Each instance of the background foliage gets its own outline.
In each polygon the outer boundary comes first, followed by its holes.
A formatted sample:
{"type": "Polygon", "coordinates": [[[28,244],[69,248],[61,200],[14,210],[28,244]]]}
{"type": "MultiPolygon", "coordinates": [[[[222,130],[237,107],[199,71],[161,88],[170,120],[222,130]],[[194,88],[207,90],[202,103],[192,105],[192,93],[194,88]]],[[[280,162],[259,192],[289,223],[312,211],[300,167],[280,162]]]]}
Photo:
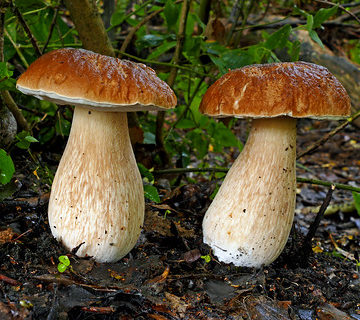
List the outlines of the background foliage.
{"type": "MultiPolygon", "coordinates": [[[[155,201],[159,200],[150,170],[167,166],[185,167],[192,165],[200,168],[228,166],[226,153],[237,152],[243,147],[234,130],[237,120],[231,119],[215,120],[201,114],[198,109],[201,98],[211,83],[229,70],[250,64],[299,60],[300,43],[294,33],[304,29],[315,44],[323,48],[324,44],[320,35],[324,30],[324,23],[337,18],[352,6],[355,1],[272,1],[234,0],[222,1],[156,0],[140,1],[120,0],[118,1],[98,1],[97,5],[104,18],[104,22],[116,53],[120,56],[152,66],[163,80],[168,81],[171,70],[175,67],[177,72],[173,87],[178,98],[178,107],[166,114],[161,133],[156,129],[158,120],[155,113],[139,113],[136,126],[141,132],[135,139],[139,150],[150,150],[151,160],[141,161],[140,168],[145,180],[145,190],[148,197],[155,201]],[[171,161],[167,164],[159,154],[158,134],[163,133],[164,148],[171,161]],[[185,18],[180,14],[185,1],[189,6],[185,18]],[[177,47],[181,48],[179,58],[174,60],[174,53],[177,47]],[[214,152],[220,155],[209,160],[208,152],[214,152]],[[180,26],[185,23],[184,33],[180,33],[180,26]]],[[[24,131],[19,131],[13,143],[0,149],[0,184],[7,184],[15,171],[11,157],[22,152],[42,170],[35,171],[42,178],[40,183],[51,183],[52,173],[41,160],[44,153],[51,150],[61,153],[71,127],[72,107],[62,107],[21,94],[15,88],[16,78],[40,55],[48,51],[63,47],[81,47],[76,30],[73,26],[67,10],[60,0],[17,0],[1,2],[3,54],[0,64],[0,92],[8,90],[30,126],[24,131]],[[31,150],[35,150],[35,157],[31,150]]],[[[346,39],[346,55],[355,62],[360,63],[360,39],[346,39]]],[[[348,19],[346,23],[353,24],[355,19],[348,19]]],[[[217,172],[216,177],[224,174],[217,172]]]]}

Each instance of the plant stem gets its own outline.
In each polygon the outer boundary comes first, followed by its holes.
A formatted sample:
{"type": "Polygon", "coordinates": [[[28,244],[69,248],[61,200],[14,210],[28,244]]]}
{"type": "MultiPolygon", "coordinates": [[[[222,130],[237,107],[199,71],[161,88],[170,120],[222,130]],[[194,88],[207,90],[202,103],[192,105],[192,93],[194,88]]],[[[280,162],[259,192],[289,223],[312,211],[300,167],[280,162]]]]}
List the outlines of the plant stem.
{"type": "Polygon", "coordinates": [[[56,8],[54,12],[54,14],[50,27],[49,33],[46,41],[42,49],[41,54],[44,54],[47,47],[50,41],[51,37],[53,33],[54,28],[56,24],[56,22],[58,15],[59,8],[56,8]]]}
{"type": "Polygon", "coordinates": [[[10,94],[8,90],[4,90],[0,92],[1,97],[4,103],[13,115],[15,118],[17,123],[20,128],[26,131],[30,131],[30,128],[28,123],[10,94]]]}
{"type": "Polygon", "coordinates": [[[334,3],[329,1],[321,0],[314,0],[317,2],[325,4],[332,6],[337,6],[343,11],[349,15],[359,23],[360,23],[360,19],[353,13],[345,8],[345,7],[340,4],[334,3]]]}
{"type": "MultiPolygon", "coordinates": [[[[126,20],[133,15],[134,15],[139,11],[143,9],[145,7],[153,2],[153,0],[148,0],[138,7],[136,10],[132,11],[123,18],[121,23],[120,24],[116,24],[111,26],[106,29],[107,32],[109,32],[115,28],[121,25],[122,22],[126,20]]],[[[162,7],[160,12],[161,12],[165,9],[163,8],[162,7]]],[[[157,11],[159,11],[158,9],[157,11]]]]}
{"type": "Polygon", "coordinates": [[[310,153],[315,150],[321,146],[332,137],[344,128],[349,124],[355,120],[360,116],[360,110],[359,110],[348,118],[347,119],[346,121],[341,124],[317,141],[315,142],[306,149],[297,155],[297,159],[298,159],[310,153]]]}
{"type": "MultiPolygon", "coordinates": [[[[146,64],[150,64],[168,67],[175,68],[186,71],[195,73],[200,76],[205,77],[209,77],[214,79],[215,77],[209,74],[204,73],[197,71],[192,68],[184,66],[177,64],[165,62],[162,62],[154,60],[145,59],[123,52],[122,52],[118,54],[120,55],[121,54],[122,55],[130,58],[143,63],[146,64]]],[[[115,51],[118,52],[118,50],[115,51]]]]}
{"type": "MultiPolygon", "coordinates": [[[[156,171],[152,172],[156,175],[174,174],[178,174],[194,172],[218,172],[227,173],[229,169],[223,168],[175,168],[173,169],[154,170],[156,171]]],[[[339,189],[356,192],[360,193],[360,188],[358,187],[354,187],[349,185],[327,181],[302,177],[297,177],[296,179],[298,183],[307,183],[317,185],[325,186],[329,187],[333,185],[338,189],[339,189]]]]}
{"type": "MultiPolygon", "coordinates": [[[[174,55],[172,60],[172,64],[177,64],[179,63],[185,37],[186,25],[188,13],[190,5],[190,0],[183,0],[182,6],[179,21],[180,21],[179,26],[177,37],[177,43],[175,49],[174,55]]],[[[170,158],[165,148],[164,141],[163,127],[165,118],[165,111],[159,111],[157,115],[156,122],[156,144],[159,151],[160,157],[166,167],[170,166],[170,158]]],[[[177,74],[178,69],[176,67],[172,67],[167,82],[170,87],[173,87],[177,74]]]]}
{"type": "Polygon", "coordinates": [[[290,260],[298,260],[302,265],[306,265],[308,261],[310,254],[312,250],[312,239],[315,235],[317,229],[331,200],[334,189],[335,191],[335,186],[336,185],[332,184],[329,189],[323,202],[313,222],[312,222],[304,239],[301,243],[299,248],[298,248],[294,258],[290,260]]]}
{"type": "MultiPolygon", "coordinates": [[[[135,26],[133,28],[132,27],[130,31],[123,42],[122,47],[121,45],[120,51],[119,58],[121,58],[121,55],[124,54],[129,44],[132,40],[135,35],[136,32],[144,25],[154,17],[160,13],[164,11],[164,8],[160,8],[147,16],[135,26]]],[[[181,2],[184,0],[179,0],[174,3],[176,4],[181,2]]],[[[110,28],[109,28],[108,31],[112,29],[110,28]]],[[[185,0],[187,1],[189,0],[185,0]]]]}
{"type": "Polygon", "coordinates": [[[18,20],[23,28],[25,32],[29,38],[32,44],[34,49],[37,56],[37,57],[41,56],[41,51],[38,45],[37,41],[35,37],[32,33],[27,23],[23,17],[21,13],[17,7],[14,7],[14,12],[18,20]]]}
{"type": "Polygon", "coordinates": [[[5,27],[4,30],[5,34],[9,40],[16,51],[20,59],[26,68],[29,66],[29,65],[24,56],[19,48],[19,47],[14,41],[11,36],[6,29],[5,27]]]}

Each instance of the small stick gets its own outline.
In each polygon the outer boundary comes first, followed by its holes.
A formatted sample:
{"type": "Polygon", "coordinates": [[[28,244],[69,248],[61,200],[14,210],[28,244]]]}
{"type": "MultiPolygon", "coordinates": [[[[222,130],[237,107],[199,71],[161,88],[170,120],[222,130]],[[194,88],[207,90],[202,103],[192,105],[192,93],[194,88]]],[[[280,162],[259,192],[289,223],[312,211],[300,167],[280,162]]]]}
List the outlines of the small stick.
{"type": "Polygon", "coordinates": [[[322,137],[322,138],[315,142],[306,149],[297,155],[297,159],[298,159],[310,153],[322,145],[333,136],[336,134],[360,116],[360,110],[359,110],[347,119],[347,120],[330,132],[322,137]]]}
{"type": "Polygon", "coordinates": [[[333,192],[335,189],[335,185],[331,185],[321,206],[318,213],[317,214],[309,229],[304,241],[304,246],[308,247],[311,251],[311,241],[314,236],[317,229],[321,220],[322,219],[327,208],[328,207],[332,197],[333,192]]]}
{"type": "Polygon", "coordinates": [[[88,307],[81,307],[81,310],[85,312],[91,313],[102,314],[108,314],[112,313],[116,311],[114,307],[111,306],[107,307],[102,307],[90,306],[88,307]]]}
{"type": "Polygon", "coordinates": [[[43,48],[42,49],[41,54],[44,54],[47,47],[50,41],[51,37],[53,33],[54,27],[55,27],[58,14],[59,8],[56,8],[54,14],[50,27],[49,33],[45,44],[43,48]]]}
{"type": "Polygon", "coordinates": [[[35,50],[36,54],[38,57],[41,56],[41,51],[35,38],[26,22],[21,13],[17,7],[14,7],[14,12],[19,21],[23,28],[26,33],[30,39],[31,42],[35,50]]]}
{"type": "Polygon", "coordinates": [[[13,286],[17,286],[21,284],[19,281],[13,279],[6,276],[2,274],[0,274],[0,281],[2,281],[13,286]]]}
{"type": "Polygon", "coordinates": [[[291,263],[295,265],[299,263],[302,265],[306,265],[308,261],[310,254],[312,250],[312,246],[311,242],[313,238],[321,220],[322,219],[327,208],[331,200],[334,189],[335,191],[335,186],[331,185],[321,206],[319,211],[310,226],[308,232],[305,237],[300,243],[299,248],[288,258],[291,263]]]}
{"type": "MultiPolygon", "coordinates": [[[[227,173],[229,169],[223,168],[175,168],[173,169],[156,170],[152,173],[156,175],[174,174],[178,174],[194,172],[218,172],[227,173]]],[[[297,177],[296,179],[298,183],[307,183],[317,185],[328,186],[329,188],[332,184],[333,185],[338,189],[357,192],[360,193],[360,189],[359,187],[355,187],[348,185],[339,183],[335,183],[327,181],[315,179],[306,178],[302,177],[297,177]]]]}
{"type": "Polygon", "coordinates": [[[314,0],[317,2],[333,6],[337,6],[343,11],[348,14],[353,18],[359,23],[360,23],[360,19],[353,13],[352,12],[347,10],[344,6],[328,1],[324,0],[314,0]]]}
{"type": "MultiPolygon", "coordinates": [[[[132,28],[126,37],[120,49],[120,54],[119,52],[118,58],[121,58],[121,56],[126,50],[129,44],[132,40],[138,30],[144,25],[148,22],[154,17],[164,11],[164,7],[153,12],[147,16],[135,26],[132,28]]],[[[174,3],[176,4],[180,3],[184,0],[179,0],[174,3]]],[[[108,31],[117,26],[113,26],[106,31],[108,31]]]]}

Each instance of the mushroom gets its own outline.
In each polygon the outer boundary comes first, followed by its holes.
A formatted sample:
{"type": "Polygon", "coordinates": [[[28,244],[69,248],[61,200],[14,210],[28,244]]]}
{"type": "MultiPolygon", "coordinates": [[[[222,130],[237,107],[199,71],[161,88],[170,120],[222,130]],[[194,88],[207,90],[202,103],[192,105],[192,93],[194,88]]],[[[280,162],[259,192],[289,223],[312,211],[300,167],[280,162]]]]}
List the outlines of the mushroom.
{"type": "Polygon", "coordinates": [[[77,256],[91,256],[98,262],[114,262],[126,255],[135,245],[142,228],[144,217],[144,197],[142,181],[133,152],[128,132],[126,112],[169,109],[176,105],[176,97],[168,85],[157,77],[153,69],[141,64],[102,55],[82,49],[65,48],[49,52],[33,62],[17,81],[17,88],[24,93],[60,104],[70,104],[75,105],[72,125],[67,144],[53,181],[48,211],[49,223],[53,236],[69,250],[77,248],[77,256]]]}
{"type": "Polygon", "coordinates": [[[228,72],[214,83],[206,92],[200,105],[200,111],[205,114],[216,117],[232,116],[252,119],[252,128],[244,148],[228,172],[217,194],[206,213],[203,222],[203,232],[204,242],[210,245],[219,260],[233,265],[258,268],[271,263],[280,255],[287,241],[293,223],[296,193],[296,118],[307,117],[317,119],[340,119],[350,114],[350,100],[345,90],[338,80],[324,67],[304,62],[289,62],[248,66],[228,72]]]}

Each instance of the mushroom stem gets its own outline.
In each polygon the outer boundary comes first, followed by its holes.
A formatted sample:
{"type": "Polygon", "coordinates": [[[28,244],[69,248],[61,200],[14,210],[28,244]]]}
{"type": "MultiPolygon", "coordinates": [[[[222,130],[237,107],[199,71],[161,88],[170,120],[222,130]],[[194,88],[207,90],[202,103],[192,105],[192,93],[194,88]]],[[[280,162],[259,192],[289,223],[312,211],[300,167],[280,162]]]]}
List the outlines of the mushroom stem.
{"type": "Polygon", "coordinates": [[[66,148],[60,162],[53,182],[48,211],[50,228],[54,236],[69,250],[81,245],[77,252],[78,256],[91,256],[100,262],[114,262],[126,255],[135,245],[142,228],[144,216],[144,201],[142,181],[133,152],[128,131],[126,113],[101,112],[77,106],[74,112],[72,127],[66,148]]]}
{"type": "Polygon", "coordinates": [[[295,169],[296,149],[296,120],[288,117],[260,119],[253,120],[252,127],[248,140],[243,150],[230,169],[222,185],[207,212],[203,222],[204,242],[210,245],[219,260],[228,263],[233,263],[238,266],[259,267],[270,264],[280,255],[287,241],[292,225],[294,215],[296,191],[296,173],[295,169]]]}

